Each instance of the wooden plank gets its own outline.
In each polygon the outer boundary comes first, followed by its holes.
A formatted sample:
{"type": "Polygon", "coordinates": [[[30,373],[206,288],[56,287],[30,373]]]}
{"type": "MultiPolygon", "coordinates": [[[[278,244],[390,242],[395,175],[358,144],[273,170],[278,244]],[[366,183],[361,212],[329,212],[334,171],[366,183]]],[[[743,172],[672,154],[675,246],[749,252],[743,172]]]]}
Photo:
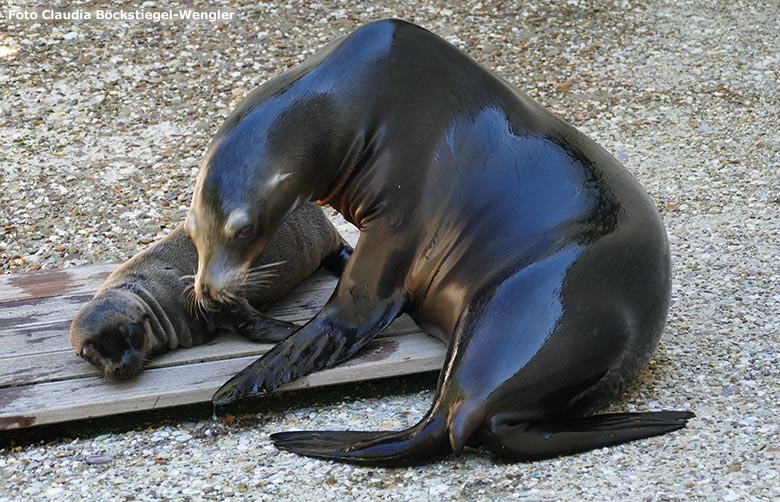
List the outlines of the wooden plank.
{"type": "MultiPolygon", "coordinates": [[[[69,343],[67,349],[46,353],[7,358],[0,363],[0,388],[71,379],[98,376],[97,369],[76,356],[69,343]]],[[[259,356],[271,348],[271,344],[254,343],[234,334],[227,333],[206,344],[190,348],[181,348],[155,358],[146,366],[146,370],[167,367],[228,359],[236,357],[259,356]]],[[[382,337],[419,332],[419,329],[407,315],[397,320],[383,333],[382,337]]]]}
{"type": "MultiPolygon", "coordinates": [[[[0,361],[14,357],[65,350],[70,347],[68,335],[71,320],[92,295],[76,295],[62,297],[46,298],[8,303],[0,306],[0,361]]],[[[338,280],[326,271],[319,271],[291,291],[282,301],[268,309],[267,313],[275,318],[298,323],[306,321],[311,318],[328,299],[338,280]]]]}
{"type": "MultiPolygon", "coordinates": [[[[21,357],[58,352],[68,352],[72,351],[69,339],[70,320],[62,321],[0,330],[0,364],[7,364],[7,361],[21,357]]],[[[302,324],[314,316],[330,295],[329,291],[310,292],[292,307],[287,302],[269,310],[269,314],[276,318],[295,323],[302,324]]]]}
{"type": "MultiPolygon", "coordinates": [[[[205,402],[222,383],[271,348],[271,344],[254,344],[234,335],[222,335],[209,344],[189,349],[179,349],[153,360],[139,377],[127,382],[105,383],[93,368],[75,356],[68,340],[69,324],[76,313],[93,295],[116,265],[93,265],[85,267],[0,276],[0,430],[61,422],[141,410],[205,402]]],[[[307,377],[285,386],[281,390],[327,385],[440,369],[446,349],[442,343],[424,335],[408,316],[402,316],[380,337],[372,342],[356,357],[336,367],[307,377]]],[[[296,288],[281,302],[267,311],[272,316],[301,324],[311,318],[330,296],[338,280],[321,270],[296,288]]],[[[358,233],[354,233],[346,238],[354,245],[358,233]]]]}
{"type": "Polygon", "coordinates": [[[47,353],[65,350],[70,346],[68,339],[68,331],[70,324],[69,320],[42,326],[4,330],[3,335],[0,339],[0,364],[6,364],[8,360],[18,357],[40,353],[47,353]]]}
{"type": "MultiPolygon", "coordinates": [[[[150,409],[156,409],[187,404],[208,402],[211,396],[223,382],[255,360],[255,356],[148,370],[137,379],[127,382],[108,384],[96,377],[90,377],[25,386],[9,387],[0,390],[0,430],[20,428],[150,409]]],[[[446,350],[441,342],[420,333],[385,338],[372,342],[354,358],[336,367],[313,374],[282,387],[280,391],[416,373],[440,369],[446,350]]]]}
{"type": "MultiPolygon", "coordinates": [[[[0,304],[0,338],[4,335],[5,330],[15,327],[32,327],[42,326],[67,319],[72,319],[84,303],[90,300],[95,292],[88,292],[50,297],[20,300],[0,304]]],[[[312,299],[318,302],[321,296],[326,295],[324,302],[335,287],[338,279],[328,272],[323,270],[319,270],[291,291],[284,299],[283,304],[287,303],[289,298],[299,303],[291,306],[285,310],[295,309],[303,300],[308,292],[321,292],[312,299]]]]}
{"type": "MultiPolygon", "coordinates": [[[[109,274],[119,266],[118,264],[98,264],[85,266],[49,270],[27,273],[0,275],[0,307],[4,303],[62,296],[73,295],[94,294],[101,286],[109,274]]],[[[344,237],[352,246],[356,245],[359,233],[355,228],[341,232],[344,237]]]]}
{"type": "Polygon", "coordinates": [[[72,320],[81,307],[94,296],[90,293],[78,295],[42,298],[7,303],[0,305],[0,341],[7,337],[17,337],[16,331],[28,328],[33,329],[72,320]]]}

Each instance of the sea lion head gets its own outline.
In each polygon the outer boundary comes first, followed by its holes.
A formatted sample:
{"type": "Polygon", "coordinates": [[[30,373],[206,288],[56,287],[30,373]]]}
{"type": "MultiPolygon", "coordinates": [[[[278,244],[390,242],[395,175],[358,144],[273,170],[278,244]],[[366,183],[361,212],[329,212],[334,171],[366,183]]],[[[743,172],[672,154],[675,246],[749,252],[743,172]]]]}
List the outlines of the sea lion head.
{"type": "Polygon", "coordinates": [[[102,372],[105,378],[112,380],[123,380],[132,378],[140,372],[145,356],[145,351],[149,350],[149,335],[151,331],[149,316],[140,300],[132,292],[112,289],[100,293],[79,312],[72,322],[70,330],[70,340],[78,356],[95,366],[102,372]]]}
{"type": "Polygon", "coordinates": [[[198,251],[198,268],[195,281],[195,294],[200,301],[222,303],[234,300],[243,283],[262,279],[254,276],[262,271],[250,269],[287,215],[327,186],[332,146],[322,145],[329,139],[316,117],[327,113],[328,100],[317,95],[290,101],[283,95],[266,100],[260,87],[258,95],[253,95],[225,123],[210,144],[197,177],[192,205],[185,222],[185,229],[198,251]]]}

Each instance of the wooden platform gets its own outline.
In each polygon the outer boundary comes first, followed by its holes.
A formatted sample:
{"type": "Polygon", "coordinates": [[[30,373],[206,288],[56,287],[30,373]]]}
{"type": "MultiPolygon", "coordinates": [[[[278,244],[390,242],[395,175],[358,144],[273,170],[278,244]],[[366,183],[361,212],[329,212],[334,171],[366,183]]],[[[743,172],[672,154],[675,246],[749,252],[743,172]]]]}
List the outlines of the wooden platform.
{"type": "MultiPolygon", "coordinates": [[[[96,265],[75,268],[0,276],[0,430],[11,429],[209,401],[214,391],[229,378],[270,348],[270,344],[255,344],[236,336],[219,337],[209,344],[188,349],[180,349],[155,359],[139,377],[129,382],[105,383],[93,367],[76,356],[69,342],[68,333],[70,322],[82,305],[89,300],[116,265],[96,265]]],[[[408,317],[404,316],[396,321],[387,331],[352,359],[335,368],[316,373],[285,386],[280,391],[416,373],[439,369],[444,358],[445,344],[423,334],[408,317]]],[[[301,324],[309,319],[329,297],[337,280],[325,272],[318,272],[298,287],[268,313],[275,317],[301,324]]]]}

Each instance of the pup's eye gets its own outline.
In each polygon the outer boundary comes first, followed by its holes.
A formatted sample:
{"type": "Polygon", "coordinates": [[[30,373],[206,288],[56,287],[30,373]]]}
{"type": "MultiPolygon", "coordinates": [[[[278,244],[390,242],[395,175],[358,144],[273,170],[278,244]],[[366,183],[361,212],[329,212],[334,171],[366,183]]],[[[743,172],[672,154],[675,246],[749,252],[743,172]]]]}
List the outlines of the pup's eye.
{"type": "Polygon", "coordinates": [[[235,236],[239,239],[246,239],[252,236],[254,228],[255,227],[251,224],[244,226],[236,232],[235,236]]]}

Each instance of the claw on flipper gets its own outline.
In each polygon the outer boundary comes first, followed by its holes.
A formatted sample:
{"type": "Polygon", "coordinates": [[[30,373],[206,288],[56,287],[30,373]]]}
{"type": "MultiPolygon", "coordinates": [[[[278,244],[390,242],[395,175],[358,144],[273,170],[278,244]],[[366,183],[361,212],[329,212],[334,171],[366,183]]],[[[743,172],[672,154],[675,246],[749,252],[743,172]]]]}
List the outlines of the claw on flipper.
{"type": "Polygon", "coordinates": [[[256,373],[249,370],[253,367],[251,366],[237,374],[219,388],[212,397],[212,403],[217,406],[227,406],[235,403],[241,400],[252,397],[262,397],[268,394],[267,390],[259,385],[256,380],[256,373]]]}

